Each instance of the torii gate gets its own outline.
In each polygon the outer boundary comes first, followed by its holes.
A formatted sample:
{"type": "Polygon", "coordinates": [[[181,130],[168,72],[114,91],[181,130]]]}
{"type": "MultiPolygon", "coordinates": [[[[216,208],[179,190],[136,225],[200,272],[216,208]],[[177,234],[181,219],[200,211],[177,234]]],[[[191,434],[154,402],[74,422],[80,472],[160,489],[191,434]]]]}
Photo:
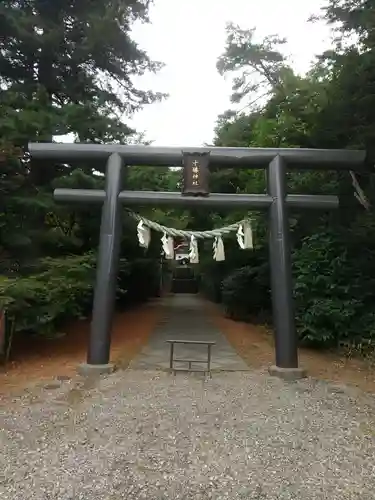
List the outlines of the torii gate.
{"type": "Polygon", "coordinates": [[[228,207],[269,211],[269,244],[271,271],[272,301],[275,331],[275,365],[269,368],[270,373],[286,379],[296,379],[304,376],[305,372],[298,364],[298,344],[294,314],[291,254],[288,218],[288,209],[295,207],[319,209],[336,209],[339,204],[338,197],[318,195],[287,195],[286,190],[286,169],[305,169],[370,171],[370,162],[365,151],[355,150],[340,150],[253,148],[225,148],[219,147],[193,148],[84,144],[31,143],[29,149],[32,159],[54,161],[61,163],[106,162],[106,190],[58,189],[54,191],[54,198],[60,201],[103,204],[96,280],[90,338],[86,363],[78,367],[81,374],[112,372],[114,367],[110,362],[110,345],[121,232],[121,203],[128,206],[139,205],[220,208],[228,207]],[[121,170],[123,166],[184,166],[184,192],[120,191],[121,170]],[[266,169],[268,194],[234,194],[208,193],[208,166],[237,168],[266,169]]]}

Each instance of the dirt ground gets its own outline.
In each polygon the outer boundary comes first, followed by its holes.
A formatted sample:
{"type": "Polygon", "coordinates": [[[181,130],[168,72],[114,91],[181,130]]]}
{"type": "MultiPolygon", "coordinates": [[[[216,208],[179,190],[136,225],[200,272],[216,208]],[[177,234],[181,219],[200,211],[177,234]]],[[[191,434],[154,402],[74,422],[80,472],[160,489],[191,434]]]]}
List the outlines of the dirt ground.
{"type": "MultiPolygon", "coordinates": [[[[323,352],[307,349],[299,349],[299,361],[301,366],[307,369],[308,375],[316,378],[328,380],[340,384],[356,386],[367,392],[375,393],[375,370],[368,362],[358,359],[349,358],[334,352],[323,352]]],[[[216,324],[226,336],[228,340],[246,362],[252,367],[260,368],[274,364],[274,349],[272,332],[263,326],[237,322],[224,317],[219,307],[210,304],[208,307],[216,324]]]]}
{"type": "MultiPolygon", "coordinates": [[[[12,360],[6,367],[0,369],[0,396],[5,395],[48,380],[69,378],[75,376],[78,363],[85,362],[90,326],[89,321],[78,321],[70,326],[63,337],[52,339],[34,339],[28,344],[24,338],[16,337],[12,354],[12,360]]],[[[148,340],[161,315],[161,310],[155,301],[130,311],[117,314],[115,318],[112,332],[111,359],[117,366],[126,367],[132,358],[139,353],[148,340]]],[[[375,370],[366,362],[359,359],[352,359],[330,352],[321,352],[305,349],[300,349],[300,364],[307,369],[310,376],[349,385],[356,386],[368,392],[375,393],[375,370]]],[[[272,333],[262,326],[238,322],[225,318],[217,306],[208,303],[208,313],[236,350],[249,365],[256,368],[267,367],[274,363],[274,351],[272,333]]]]}
{"type": "MultiPolygon", "coordinates": [[[[31,340],[28,345],[24,337],[16,337],[12,349],[12,359],[5,368],[0,368],[0,395],[24,388],[35,383],[58,378],[66,378],[75,376],[78,363],[85,362],[90,328],[90,321],[77,321],[65,330],[65,335],[59,338],[52,339],[40,338],[31,340]]],[[[111,352],[111,359],[117,366],[126,367],[132,358],[140,351],[147,341],[159,318],[159,310],[156,302],[152,302],[130,311],[119,313],[115,316],[112,333],[111,352]]]]}

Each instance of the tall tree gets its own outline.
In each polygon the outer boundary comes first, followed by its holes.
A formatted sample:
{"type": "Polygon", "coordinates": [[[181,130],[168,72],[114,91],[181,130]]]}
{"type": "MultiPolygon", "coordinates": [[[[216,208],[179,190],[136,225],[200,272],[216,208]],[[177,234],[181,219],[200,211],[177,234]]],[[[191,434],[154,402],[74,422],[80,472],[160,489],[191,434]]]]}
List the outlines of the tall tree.
{"type": "Polygon", "coordinates": [[[270,36],[259,42],[255,41],[256,35],[256,29],[244,30],[230,22],[227,26],[227,40],[224,52],[217,61],[217,68],[220,74],[230,73],[234,74],[231,99],[233,103],[241,103],[246,99],[245,108],[254,107],[259,101],[263,104],[267,102],[266,98],[276,90],[282,88],[284,80],[291,71],[285,58],[279,50],[287,40],[274,36],[270,36]]]}
{"type": "Polygon", "coordinates": [[[83,141],[125,140],[132,131],[122,120],[123,116],[129,115],[143,105],[162,98],[161,94],[141,90],[135,87],[132,81],[132,75],[141,75],[147,71],[157,71],[161,65],[152,61],[130,36],[131,25],[136,20],[147,21],[148,0],[66,0],[3,0],[0,6],[0,80],[3,98],[7,103],[11,120],[26,119],[28,125],[19,139],[20,143],[31,138],[40,140],[51,139],[52,135],[73,132],[83,141]],[[38,116],[26,116],[36,106],[42,113],[38,116]],[[30,128],[35,130],[30,138],[30,128]]]}
{"type": "Polygon", "coordinates": [[[162,98],[162,94],[141,90],[133,82],[133,77],[149,71],[157,71],[162,65],[150,59],[131,37],[131,27],[136,20],[147,22],[149,0],[3,0],[0,4],[0,201],[2,205],[0,225],[0,249],[3,262],[5,254],[17,259],[34,259],[46,253],[52,254],[86,248],[94,243],[98,219],[92,218],[85,228],[77,226],[87,213],[84,209],[65,212],[56,207],[52,199],[52,189],[59,181],[70,186],[91,187],[93,166],[81,165],[79,172],[66,165],[54,165],[30,161],[21,155],[29,141],[50,141],[54,135],[73,133],[82,141],[101,142],[119,142],[134,141],[135,133],[126,123],[126,118],[142,106],[162,98]]]}
{"type": "Polygon", "coordinates": [[[365,47],[375,43],[373,11],[375,10],[375,4],[374,0],[328,0],[322,10],[323,14],[322,18],[332,26],[336,31],[338,35],[336,39],[337,45],[337,49],[345,50],[345,46],[362,45],[365,47]]]}

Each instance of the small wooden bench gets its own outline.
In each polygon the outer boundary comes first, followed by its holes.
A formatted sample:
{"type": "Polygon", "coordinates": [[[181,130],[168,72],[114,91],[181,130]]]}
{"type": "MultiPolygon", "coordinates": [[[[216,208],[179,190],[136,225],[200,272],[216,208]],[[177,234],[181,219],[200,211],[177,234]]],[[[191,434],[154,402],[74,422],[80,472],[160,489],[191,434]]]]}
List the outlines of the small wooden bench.
{"type": "Polygon", "coordinates": [[[182,340],[167,340],[166,342],[170,344],[170,363],[169,367],[171,372],[173,372],[175,376],[177,371],[187,371],[191,372],[196,371],[203,372],[211,377],[211,352],[212,346],[217,343],[214,341],[204,341],[182,340]],[[174,348],[175,344],[194,345],[207,345],[207,360],[184,359],[174,358],[174,348]],[[207,365],[207,370],[192,370],[192,363],[203,363],[207,365]],[[176,362],[181,362],[188,363],[188,369],[177,369],[174,364],[176,362]]]}

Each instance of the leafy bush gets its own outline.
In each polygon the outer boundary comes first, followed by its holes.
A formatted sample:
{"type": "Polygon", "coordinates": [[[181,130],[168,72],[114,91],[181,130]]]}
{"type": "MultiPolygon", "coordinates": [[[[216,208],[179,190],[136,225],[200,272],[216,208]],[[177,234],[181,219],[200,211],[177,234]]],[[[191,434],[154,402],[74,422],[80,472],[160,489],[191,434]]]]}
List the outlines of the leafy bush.
{"type": "Polygon", "coordinates": [[[57,259],[45,259],[42,263],[42,269],[40,273],[26,277],[12,278],[3,278],[0,283],[0,307],[6,307],[10,315],[14,317],[16,322],[16,330],[24,330],[41,333],[52,333],[58,324],[69,318],[77,318],[86,314],[91,307],[95,274],[95,255],[90,253],[82,256],[74,256],[57,259]]]}
{"type": "Polygon", "coordinates": [[[233,319],[242,320],[246,320],[252,315],[258,315],[270,309],[269,265],[266,262],[255,267],[247,266],[236,270],[223,281],[222,290],[222,301],[227,315],[233,319]]]}
{"type": "Polygon", "coordinates": [[[200,291],[208,298],[212,301],[218,303],[222,302],[222,287],[224,270],[223,267],[222,262],[216,262],[212,261],[214,262],[205,265],[200,275],[198,275],[200,291]]]}
{"type": "Polygon", "coordinates": [[[374,338],[375,316],[373,310],[374,288],[372,273],[366,273],[366,258],[360,258],[355,254],[351,254],[350,245],[337,234],[327,232],[316,234],[304,239],[300,248],[294,252],[294,263],[295,283],[294,292],[296,303],[296,317],[299,336],[302,343],[314,346],[336,346],[340,344],[355,343],[361,343],[365,339],[374,338]]]}
{"type": "Polygon", "coordinates": [[[119,300],[120,304],[125,305],[133,303],[138,303],[147,300],[148,298],[157,296],[159,292],[160,280],[160,264],[157,259],[147,258],[139,258],[129,263],[128,269],[120,270],[118,277],[118,284],[121,289],[126,289],[127,291],[126,296],[122,295],[119,300]]]}
{"type": "MultiPolygon", "coordinates": [[[[368,223],[367,219],[362,221],[358,219],[352,227],[339,230],[322,231],[303,239],[299,247],[293,251],[294,291],[297,328],[301,344],[316,347],[347,346],[359,346],[375,344],[375,314],[373,307],[375,296],[375,229],[368,223]],[[361,249],[360,256],[357,249],[361,249]]],[[[244,266],[231,272],[224,280],[222,286],[222,301],[228,316],[238,320],[248,320],[251,316],[271,310],[271,304],[268,263],[264,261],[265,255],[257,260],[255,254],[253,258],[257,265],[244,266]]]]}
{"type": "Polygon", "coordinates": [[[252,268],[257,268],[262,264],[268,262],[268,257],[263,248],[255,250],[250,250],[244,251],[239,248],[237,241],[232,238],[225,241],[225,260],[221,262],[215,262],[212,258],[212,241],[208,242],[205,249],[201,256],[201,263],[199,264],[200,282],[200,288],[201,292],[214,302],[222,302],[223,282],[227,278],[234,272],[244,267],[248,266],[252,268]]]}
{"type": "MultiPolygon", "coordinates": [[[[50,334],[56,331],[59,324],[70,319],[85,317],[91,314],[96,270],[96,253],[88,253],[81,256],[72,256],[55,259],[48,258],[42,261],[37,273],[26,277],[10,278],[0,278],[0,307],[5,307],[11,316],[15,318],[17,331],[27,331],[42,334],[50,334]]],[[[158,263],[152,259],[138,259],[130,263],[125,259],[120,259],[117,286],[117,299],[119,303],[125,304],[142,301],[157,294],[159,282],[158,263]]]]}

